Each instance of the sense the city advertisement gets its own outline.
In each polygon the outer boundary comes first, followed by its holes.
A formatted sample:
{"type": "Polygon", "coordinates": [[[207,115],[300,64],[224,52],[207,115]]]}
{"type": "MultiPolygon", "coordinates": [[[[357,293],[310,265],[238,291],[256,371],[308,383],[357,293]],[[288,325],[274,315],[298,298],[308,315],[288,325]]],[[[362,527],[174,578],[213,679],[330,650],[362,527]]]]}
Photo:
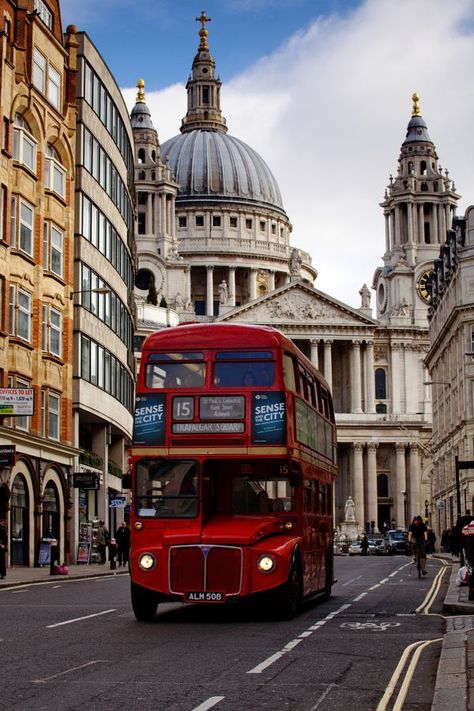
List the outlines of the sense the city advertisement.
{"type": "Polygon", "coordinates": [[[284,444],[286,440],[286,406],[284,394],[280,392],[258,392],[253,394],[252,401],[252,443],[257,444],[284,444]]]}
{"type": "Polygon", "coordinates": [[[165,395],[154,393],[145,395],[137,396],[136,400],[134,416],[134,434],[133,436],[135,445],[161,445],[165,443],[165,395]]]}

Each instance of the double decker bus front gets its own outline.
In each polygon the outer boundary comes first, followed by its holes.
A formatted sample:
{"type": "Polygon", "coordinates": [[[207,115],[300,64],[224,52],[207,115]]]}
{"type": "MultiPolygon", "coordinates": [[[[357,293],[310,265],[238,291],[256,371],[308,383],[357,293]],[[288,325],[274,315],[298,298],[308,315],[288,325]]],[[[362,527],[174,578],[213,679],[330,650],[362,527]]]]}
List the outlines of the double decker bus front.
{"type": "MultiPolygon", "coordinates": [[[[325,566],[303,573],[304,550],[305,504],[302,483],[306,464],[296,461],[287,443],[287,428],[289,395],[285,390],[281,351],[276,346],[220,347],[215,343],[213,347],[176,349],[144,348],[137,391],[132,456],[133,489],[131,571],[133,608],[137,619],[152,619],[159,601],[220,602],[279,591],[278,603],[284,615],[292,612],[306,585],[307,590],[325,588],[325,566]]],[[[323,501],[326,484],[320,483],[321,491],[312,494],[323,501]]],[[[325,506],[329,515],[330,498],[327,494],[325,506]]]]}

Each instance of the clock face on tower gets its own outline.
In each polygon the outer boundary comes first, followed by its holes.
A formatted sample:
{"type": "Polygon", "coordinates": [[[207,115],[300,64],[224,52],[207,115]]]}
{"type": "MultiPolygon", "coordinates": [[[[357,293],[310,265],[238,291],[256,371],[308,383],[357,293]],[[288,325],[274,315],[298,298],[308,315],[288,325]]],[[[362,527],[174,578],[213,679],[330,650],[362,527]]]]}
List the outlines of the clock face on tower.
{"type": "Polygon", "coordinates": [[[430,269],[425,271],[421,273],[417,282],[416,287],[418,293],[421,299],[426,303],[430,303],[431,299],[431,292],[430,288],[432,279],[434,274],[434,270],[430,269]]]}

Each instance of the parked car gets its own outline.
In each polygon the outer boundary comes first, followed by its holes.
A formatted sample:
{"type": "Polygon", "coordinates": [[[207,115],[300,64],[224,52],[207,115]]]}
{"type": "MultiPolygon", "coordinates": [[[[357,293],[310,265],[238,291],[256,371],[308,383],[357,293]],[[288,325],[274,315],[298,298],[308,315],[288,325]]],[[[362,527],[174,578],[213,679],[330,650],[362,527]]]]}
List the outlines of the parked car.
{"type": "Polygon", "coordinates": [[[350,544],[348,550],[349,556],[359,555],[362,553],[361,542],[362,541],[356,540],[350,544]]]}
{"type": "Polygon", "coordinates": [[[368,550],[373,554],[378,555],[384,555],[386,552],[386,547],[385,542],[383,538],[374,538],[369,540],[369,549],[372,548],[372,551],[368,550]]]}
{"type": "Polygon", "coordinates": [[[403,555],[409,555],[411,551],[409,542],[408,541],[408,535],[407,531],[402,530],[389,530],[386,535],[386,551],[388,555],[402,554],[403,555]]]}

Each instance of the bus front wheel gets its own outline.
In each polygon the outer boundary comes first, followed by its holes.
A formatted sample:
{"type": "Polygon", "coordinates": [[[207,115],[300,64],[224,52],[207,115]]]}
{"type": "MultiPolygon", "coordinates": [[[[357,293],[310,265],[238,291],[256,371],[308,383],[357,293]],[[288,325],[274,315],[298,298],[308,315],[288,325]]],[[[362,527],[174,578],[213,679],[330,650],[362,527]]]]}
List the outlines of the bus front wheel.
{"type": "Polygon", "coordinates": [[[302,599],[302,581],[301,572],[299,566],[295,564],[293,566],[286,583],[277,591],[274,606],[275,616],[280,619],[289,620],[293,618],[296,614],[302,599]]]}
{"type": "Polygon", "coordinates": [[[131,594],[132,606],[135,616],[138,621],[146,622],[153,621],[155,618],[158,605],[158,598],[156,594],[149,590],[133,583],[131,585],[131,594]]]}

